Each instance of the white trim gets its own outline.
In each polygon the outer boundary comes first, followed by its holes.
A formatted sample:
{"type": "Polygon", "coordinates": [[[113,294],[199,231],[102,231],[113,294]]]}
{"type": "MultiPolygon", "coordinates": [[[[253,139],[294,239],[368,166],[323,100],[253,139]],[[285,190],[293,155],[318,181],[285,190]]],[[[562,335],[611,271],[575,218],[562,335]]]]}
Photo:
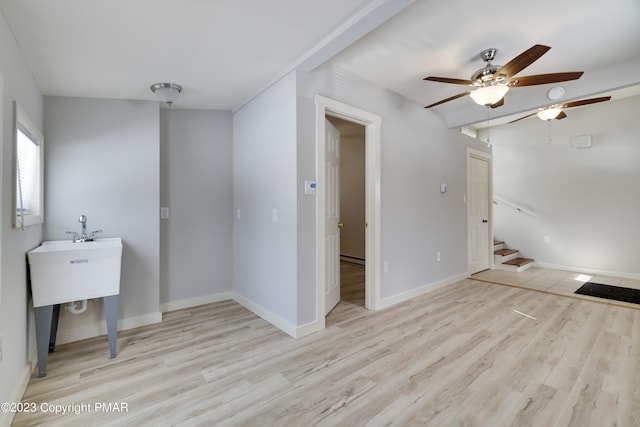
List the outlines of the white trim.
{"type": "Polygon", "coordinates": [[[488,269],[494,269],[493,244],[493,172],[493,159],[492,154],[488,153],[469,147],[467,147],[466,158],[466,185],[465,202],[467,205],[467,216],[466,220],[467,224],[467,274],[471,275],[470,256],[470,238],[469,215],[468,192],[469,194],[469,158],[473,157],[488,162],[488,201],[488,237],[487,241],[488,249],[488,269]]]}
{"type": "MultiPolygon", "coordinates": [[[[30,355],[28,362],[23,368],[19,378],[12,392],[8,397],[7,402],[21,402],[34,370],[37,364],[37,351],[35,347],[30,355]]],[[[5,411],[0,411],[0,426],[10,426],[12,423],[15,416],[16,412],[5,411]]]]}
{"type": "Polygon", "coordinates": [[[321,323],[316,320],[300,326],[296,327],[294,338],[301,338],[321,330],[324,329],[324,322],[321,323]]]}
{"type": "Polygon", "coordinates": [[[379,309],[383,309],[406,301],[432,291],[447,286],[451,285],[469,277],[466,273],[460,273],[460,274],[435,282],[428,284],[385,298],[381,300],[379,309]]]}
{"type": "Polygon", "coordinates": [[[233,294],[233,298],[236,302],[282,331],[295,338],[297,334],[297,327],[293,324],[274,313],[239,294],[234,292],[233,294]]]}
{"type": "MultiPolygon", "coordinates": [[[[106,322],[103,320],[96,324],[83,327],[64,330],[58,330],[56,344],[63,344],[100,336],[107,334],[106,322]]],[[[122,331],[132,329],[143,326],[159,323],[162,321],[162,312],[155,312],[142,315],[118,320],[118,331],[122,331]]]]}
{"type": "Polygon", "coordinates": [[[272,325],[283,332],[294,338],[300,338],[318,331],[324,329],[324,316],[321,323],[316,320],[303,325],[297,326],[293,324],[267,309],[257,304],[243,296],[235,292],[231,292],[233,300],[272,325]]]}
{"type": "Polygon", "coordinates": [[[381,164],[380,159],[381,117],[374,114],[316,94],[315,100],[316,106],[316,179],[317,183],[316,214],[316,322],[324,328],[324,313],[325,303],[324,299],[325,277],[325,223],[324,219],[325,211],[325,116],[328,115],[350,121],[365,126],[365,157],[366,167],[365,188],[366,220],[367,226],[365,234],[366,245],[365,250],[366,267],[365,304],[368,309],[377,310],[380,303],[381,288],[380,279],[380,192],[380,184],[381,164]]]}
{"type": "Polygon", "coordinates": [[[550,263],[534,261],[533,267],[534,267],[572,272],[583,273],[623,278],[631,279],[640,280],[640,273],[620,272],[608,270],[603,270],[580,267],[559,265],[550,263]]]}
{"type": "Polygon", "coordinates": [[[164,313],[187,308],[228,300],[232,300],[234,294],[230,291],[223,292],[197,297],[173,301],[161,304],[160,309],[162,313],[164,313]]]}

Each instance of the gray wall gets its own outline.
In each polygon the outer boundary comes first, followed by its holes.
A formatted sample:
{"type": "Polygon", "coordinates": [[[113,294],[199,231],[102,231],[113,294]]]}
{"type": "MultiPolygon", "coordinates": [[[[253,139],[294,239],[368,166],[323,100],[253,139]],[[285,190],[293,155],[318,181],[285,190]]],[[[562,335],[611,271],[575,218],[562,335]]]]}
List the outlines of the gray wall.
{"type": "Polygon", "coordinates": [[[161,205],[170,208],[170,218],[161,220],[160,300],[161,304],[205,296],[231,290],[232,211],[232,114],[228,111],[215,111],[172,109],[162,109],[160,133],[161,155],[161,172],[160,199],[161,205]]]}
{"type": "Polygon", "coordinates": [[[233,290],[239,295],[293,325],[297,325],[296,256],[297,244],[296,225],[297,217],[296,191],[297,187],[296,164],[296,82],[295,73],[291,73],[251,101],[233,115],[233,192],[234,202],[233,249],[233,290]],[[272,218],[274,208],[278,213],[277,223],[272,218]]]}
{"type": "Polygon", "coordinates": [[[483,151],[489,151],[485,144],[447,128],[436,114],[405,98],[327,65],[311,73],[298,73],[298,226],[298,325],[305,324],[315,319],[315,199],[303,197],[303,180],[315,176],[316,159],[315,144],[315,95],[319,94],[381,116],[381,261],[389,263],[389,273],[382,275],[381,284],[382,299],[464,273],[467,267],[466,208],[462,198],[466,193],[466,147],[470,146],[483,151]],[[441,194],[439,190],[441,181],[448,184],[447,193],[441,194]],[[436,251],[441,251],[441,262],[436,261],[436,251]]]}
{"type": "MultiPolygon", "coordinates": [[[[21,392],[22,382],[27,380],[30,373],[28,362],[30,348],[26,338],[29,330],[33,330],[33,316],[28,310],[29,295],[26,284],[26,252],[39,244],[42,238],[42,225],[28,226],[24,232],[12,228],[12,201],[14,141],[13,133],[14,121],[13,104],[16,99],[30,118],[42,131],[43,98],[2,14],[0,14],[0,178],[1,183],[0,240],[0,331],[3,343],[3,359],[0,363],[0,402],[16,401],[22,397],[15,394],[21,392]]],[[[9,414],[0,413],[0,426],[8,419],[9,414]]]]}
{"type": "MultiPolygon", "coordinates": [[[[46,142],[45,161],[45,240],[69,239],[64,234],[66,230],[79,230],[78,215],[87,214],[89,230],[102,229],[104,237],[122,236],[123,247],[120,295],[120,319],[159,313],[159,105],[155,102],[58,97],[45,97],[45,123],[44,130],[46,142]]],[[[66,314],[61,316],[60,335],[68,328],[75,327],[66,314]]],[[[90,321],[101,321],[100,316],[93,315],[90,321]]],[[[86,328],[87,317],[83,321],[86,328]]]]}
{"type": "Polygon", "coordinates": [[[494,194],[516,202],[536,212],[538,216],[532,217],[501,205],[495,206],[495,235],[527,256],[547,265],[570,269],[590,269],[610,272],[622,276],[640,277],[640,266],[637,255],[637,243],[640,239],[640,228],[637,224],[640,213],[640,198],[638,194],[640,179],[640,155],[638,110],[640,112],[640,95],[604,103],[566,111],[567,119],[551,121],[551,144],[548,124],[535,117],[512,124],[493,128],[490,133],[494,155],[494,194]],[[570,148],[570,138],[578,135],[591,135],[593,146],[587,149],[570,148]],[[544,236],[549,236],[550,242],[544,244],[544,236]]]}

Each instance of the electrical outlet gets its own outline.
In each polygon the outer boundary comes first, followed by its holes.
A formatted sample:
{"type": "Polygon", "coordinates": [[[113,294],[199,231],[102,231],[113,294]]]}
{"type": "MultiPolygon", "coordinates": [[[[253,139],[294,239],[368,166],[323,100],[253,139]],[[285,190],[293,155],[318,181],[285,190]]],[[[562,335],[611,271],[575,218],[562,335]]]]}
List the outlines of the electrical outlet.
{"type": "Polygon", "coordinates": [[[389,272],[389,262],[384,262],[383,265],[383,273],[385,273],[385,274],[389,272]]]}
{"type": "Polygon", "coordinates": [[[438,262],[441,261],[441,254],[439,250],[437,253],[437,254],[436,258],[438,262]]]}
{"type": "Polygon", "coordinates": [[[0,361],[4,360],[3,359],[3,338],[0,334],[0,361]]]}

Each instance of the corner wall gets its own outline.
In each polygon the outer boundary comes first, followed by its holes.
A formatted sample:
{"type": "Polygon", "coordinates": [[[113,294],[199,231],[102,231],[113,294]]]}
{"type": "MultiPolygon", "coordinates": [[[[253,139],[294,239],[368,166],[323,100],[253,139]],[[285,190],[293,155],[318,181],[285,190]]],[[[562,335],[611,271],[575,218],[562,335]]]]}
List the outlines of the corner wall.
{"type": "Polygon", "coordinates": [[[304,179],[314,179],[316,170],[315,111],[315,95],[321,95],[381,116],[381,262],[389,262],[389,273],[383,274],[380,266],[382,300],[397,301],[404,297],[466,274],[467,264],[467,216],[464,198],[466,191],[466,150],[468,146],[484,151],[490,151],[484,143],[447,128],[435,113],[401,96],[335,68],[329,64],[309,73],[298,73],[298,259],[298,325],[315,321],[315,220],[315,198],[304,196],[304,179]],[[440,193],[440,182],[446,182],[448,190],[445,194],[440,193]],[[441,261],[435,260],[438,250],[441,254],[441,261]]]}
{"type": "Polygon", "coordinates": [[[234,206],[233,235],[233,289],[239,302],[291,334],[297,322],[297,241],[296,108],[296,73],[290,73],[233,114],[233,202],[234,206]]]}
{"type": "Polygon", "coordinates": [[[550,125],[535,117],[509,125],[491,128],[491,137],[494,153],[494,194],[517,203],[537,213],[537,217],[530,216],[501,205],[494,206],[496,237],[505,240],[508,246],[519,249],[524,256],[532,258],[548,267],[587,271],[592,270],[617,276],[640,278],[640,267],[637,256],[637,246],[640,236],[637,220],[640,216],[640,199],[637,194],[640,181],[640,145],[638,141],[640,126],[637,115],[640,110],[640,95],[589,106],[567,110],[565,119],[552,121],[550,125]],[[592,147],[584,149],[571,148],[570,139],[578,135],[592,135],[592,147]],[[544,236],[549,236],[550,242],[544,243],[544,236]]]}
{"type": "Polygon", "coordinates": [[[232,168],[232,115],[230,111],[191,110],[161,108],[160,113],[161,174],[160,195],[161,206],[169,208],[169,218],[160,221],[161,236],[160,289],[160,300],[163,311],[181,308],[197,302],[205,303],[230,291],[232,284],[232,260],[231,256],[233,219],[232,168]]]}
{"type": "MultiPolygon", "coordinates": [[[[64,231],[78,231],[80,226],[76,218],[81,214],[88,216],[88,230],[102,229],[101,237],[123,237],[123,247],[119,310],[120,328],[124,329],[160,321],[159,298],[159,107],[157,102],[61,97],[45,97],[45,240],[57,240],[68,239],[64,231]]],[[[100,335],[104,330],[102,304],[98,300],[91,303],[87,312],[77,316],[61,311],[58,338],[59,343],[100,335]]]]}
{"type": "MultiPolygon", "coordinates": [[[[31,120],[42,129],[43,105],[43,97],[21,52],[5,20],[4,15],[0,13],[0,196],[2,201],[0,215],[0,333],[2,337],[3,357],[0,363],[0,402],[15,402],[20,400],[31,373],[30,358],[35,345],[29,345],[27,338],[30,330],[34,330],[33,315],[29,310],[29,297],[26,280],[26,252],[37,246],[42,238],[42,225],[27,227],[24,231],[12,229],[14,170],[13,166],[14,148],[14,121],[13,102],[18,101],[31,120]]],[[[0,413],[0,425],[8,425],[11,414],[0,413]]]]}

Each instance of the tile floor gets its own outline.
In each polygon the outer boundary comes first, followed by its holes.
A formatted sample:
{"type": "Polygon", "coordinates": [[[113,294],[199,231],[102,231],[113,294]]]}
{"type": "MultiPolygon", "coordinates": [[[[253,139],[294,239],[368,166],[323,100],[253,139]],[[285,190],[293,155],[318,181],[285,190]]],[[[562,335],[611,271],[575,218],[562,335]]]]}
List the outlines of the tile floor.
{"type": "Polygon", "coordinates": [[[640,309],[640,305],[576,294],[573,292],[588,281],[609,285],[636,289],[640,289],[640,280],[592,274],[581,273],[532,267],[520,273],[501,270],[486,270],[472,275],[471,279],[509,286],[518,287],[564,296],[595,301],[610,304],[640,309]]]}

